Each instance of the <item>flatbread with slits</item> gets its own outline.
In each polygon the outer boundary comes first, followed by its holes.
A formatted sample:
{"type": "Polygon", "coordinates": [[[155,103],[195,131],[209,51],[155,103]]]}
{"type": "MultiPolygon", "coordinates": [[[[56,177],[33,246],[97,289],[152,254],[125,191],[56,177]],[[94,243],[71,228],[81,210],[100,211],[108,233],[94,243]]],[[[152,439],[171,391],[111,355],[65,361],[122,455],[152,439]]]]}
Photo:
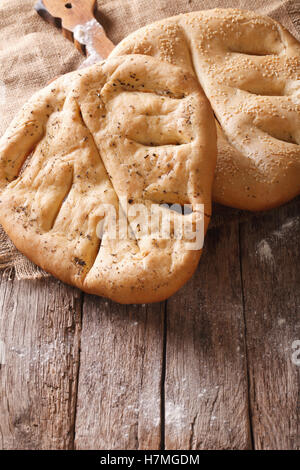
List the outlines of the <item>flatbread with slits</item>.
{"type": "MultiPolygon", "coordinates": [[[[84,290],[124,303],[154,302],[164,299],[180,288],[196,268],[202,250],[188,250],[187,239],[174,237],[175,220],[191,219],[191,226],[204,219],[205,230],[210,217],[211,192],[216,156],[216,137],[212,110],[197,81],[187,72],[177,67],[149,57],[133,55],[109,60],[82,71],[63,76],[35,95],[24,107],[0,141],[0,221],[17,248],[40,266],[62,280],[84,290]],[[184,215],[173,211],[173,230],[169,239],[153,239],[152,233],[144,233],[140,224],[134,224],[135,218],[126,214],[126,205],[142,204],[147,207],[161,203],[185,205],[191,204],[192,212],[184,215]],[[131,236],[112,238],[104,226],[101,236],[96,230],[104,216],[102,207],[107,205],[114,208],[118,226],[119,216],[128,217],[131,236]],[[204,210],[197,209],[203,203],[204,210]]],[[[160,209],[165,214],[171,212],[167,205],[160,209]]]]}
{"type": "Polygon", "coordinates": [[[300,44],[275,20],[253,12],[234,9],[215,9],[185,14],[163,20],[136,31],[121,42],[113,52],[112,56],[129,53],[147,54],[184,67],[196,75],[210,101],[217,119],[218,141],[218,158],[212,198],[217,202],[242,209],[263,210],[282,204],[300,193],[300,44]]]}

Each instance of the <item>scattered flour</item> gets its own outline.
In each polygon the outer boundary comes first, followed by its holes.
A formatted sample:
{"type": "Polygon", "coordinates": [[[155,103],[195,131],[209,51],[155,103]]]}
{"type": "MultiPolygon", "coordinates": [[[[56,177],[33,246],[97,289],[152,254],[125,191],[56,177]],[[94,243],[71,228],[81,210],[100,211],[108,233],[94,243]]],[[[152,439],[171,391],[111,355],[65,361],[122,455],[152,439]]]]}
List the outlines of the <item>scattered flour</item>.
{"type": "Polygon", "coordinates": [[[165,416],[167,425],[181,429],[185,423],[186,418],[186,414],[184,409],[181,405],[176,405],[172,402],[166,402],[165,412],[165,416]]]}
{"type": "Polygon", "coordinates": [[[266,262],[272,265],[275,265],[275,262],[271,247],[270,246],[266,239],[262,239],[257,246],[257,253],[262,261],[266,262]]]}
{"type": "Polygon", "coordinates": [[[145,428],[147,429],[150,434],[154,430],[152,429],[160,427],[161,420],[160,413],[160,407],[161,403],[160,398],[156,398],[154,394],[150,394],[140,399],[138,413],[143,416],[143,420],[145,428]]]}
{"type": "Polygon", "coordinates": [[[280,229],[273,232],[272,233],[273,236],[278,239],[282,239],[291,234],[292,231],[298,229],[298,227],[300,223],[300,218],[298,217],[288,219],[284,224],[281,225],[280,229]]]}
{"type": "Polygon", "coordinates": [[[5,364],[6,360],[5,362],[5,355],[6,351],[5,346],[4,340],[3,342],[0,338],[0,366],[5,364]]]}
{"type": "Polygon", "coordinates": [[[275,261],[271,246],[271,242],[275,243],[279,240],[283,240],[288,236],[292,235],[294,231],[299,229],[300,217],[294,217],[289,219],[284,223],[281,226],[278,230],[271,232],[269,237],[260,241],[257,246],[257,250],[256,251],[262,261],[267,263],[271,265],[271,266],[275,266],[275,261]]]}

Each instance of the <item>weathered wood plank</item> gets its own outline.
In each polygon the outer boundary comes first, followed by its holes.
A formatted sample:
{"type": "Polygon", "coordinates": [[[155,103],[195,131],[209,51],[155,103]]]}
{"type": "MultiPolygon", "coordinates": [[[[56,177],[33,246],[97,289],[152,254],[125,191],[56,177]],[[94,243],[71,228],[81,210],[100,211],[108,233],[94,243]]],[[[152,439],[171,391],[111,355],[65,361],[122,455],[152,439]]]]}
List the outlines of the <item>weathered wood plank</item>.
{"type": "Polygon", "coordinates": [[[164,303],[141,306],[122,306],[98,297],[86,295],[84,299],[81,350],[75,444],[77,449],[159,449],[161,441],[161,389],[164,321],[164,303]]]}
{"type": "Polygon", "coordinates": [[[238,223],[234,223],[209,230],[206,239],[205,250],[198,269],[192,280],[167,302],[167,341],[165,402],[165,441],[166,449],[242,449],[251,448],[248,409],[248,394],[242,294],[239,257],[239,238],[238,223]]]}
{"type": "Polygon", "coordinates": [[[300,205],[299,199],[290,204],[263,216],[241,225],[242,263],[242,272],[244,285],[245,311],[247,330],[248,355],[251,389],[251,404],[255,447],[259,449],[300,449],[300,411],[299,407],[300,367],[292,362],[292,345],[295,340],[300,340],[300,276],[299,272],[300,256],[300,205]]]}
{"type": "Polygon", "coordinates": [[[2,273],[0,289],[0,331],[2,364],[0,370],[0,448],[5,449],[69,449],[73,447],[75,409],[79,358],[79,347],[81,320],[81,293],[75,289],[67,286],[51,278],[39,281],[19,281],[8,280],[6,275],[2,273]]]}

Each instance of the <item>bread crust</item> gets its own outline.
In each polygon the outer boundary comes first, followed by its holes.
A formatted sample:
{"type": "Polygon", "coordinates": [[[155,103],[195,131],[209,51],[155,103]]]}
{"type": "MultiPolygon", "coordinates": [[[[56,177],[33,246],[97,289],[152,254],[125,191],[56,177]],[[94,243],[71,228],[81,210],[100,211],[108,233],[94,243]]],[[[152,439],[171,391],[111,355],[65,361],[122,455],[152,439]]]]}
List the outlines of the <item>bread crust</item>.
{"type": "Polygon", "coordinates": [[[100,240],[97,225],[103,218],[103,204],[114,208],[117,220],[128,204],[139,203],[149,207],[153,204],[168,203],[191,204],[193,211],[190,215],[174,214],[175,218],[189,217],[192,224],[203,219],[206,230],[210,215],[212,182],[216,159],[216,132],[211,108],[200,86],[193,76],[177,67],[149,57],[135,55],[113,58],[84,70],[74,72],[61,77],[32,97],[12,123],[0,142],[0,222],[18,249],[34,262],[63,281],[76,286],[87,292],[107,297],[121,303],[143,303],[160,301],[168,297],[181,287],[193,273],[199,261],[201,250],[188,250],[185,239],[152,239],[149,233],[141,233],[141,227],[132,227],[133,216],[126,216],[134,236],[112,239],[106,228],[100,240]],[[204,204],[204,211],[198,212],[197,204],[204,204]]]}
{"type": "Polygon", "coordinates": [[[270,18],[253,12],[235,9],[214,9],[185,14],[163,20],[138,30],[126,38],[117,46],[112,55],[139,53],[150,55],[185,68],[196,75],[213,107],[218,126],[218,157],[213,192],[213,200],[222,204],[246,210],[264,210],[283,204],[300,193],[300,45],[282,25],[270,18]]]}

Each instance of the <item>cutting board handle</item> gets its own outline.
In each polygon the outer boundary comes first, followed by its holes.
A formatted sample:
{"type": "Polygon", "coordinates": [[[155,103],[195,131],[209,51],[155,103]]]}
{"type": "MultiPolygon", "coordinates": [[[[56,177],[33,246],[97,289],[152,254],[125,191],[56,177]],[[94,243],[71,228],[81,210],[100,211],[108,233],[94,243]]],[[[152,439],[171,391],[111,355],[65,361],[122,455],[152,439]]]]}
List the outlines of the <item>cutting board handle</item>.
{"type": "Polygon", "coordinates": [[[94,13],[96,6],[96,0],[70,0],[69,2],[64,0],[39,0],[34,9],[47,21],[62,29],[64,36],[73,41],[79,51],[91,58],[91,63],[105,59],[115,47],[106,35],[103,27],[95,18],[94,13]]]}

